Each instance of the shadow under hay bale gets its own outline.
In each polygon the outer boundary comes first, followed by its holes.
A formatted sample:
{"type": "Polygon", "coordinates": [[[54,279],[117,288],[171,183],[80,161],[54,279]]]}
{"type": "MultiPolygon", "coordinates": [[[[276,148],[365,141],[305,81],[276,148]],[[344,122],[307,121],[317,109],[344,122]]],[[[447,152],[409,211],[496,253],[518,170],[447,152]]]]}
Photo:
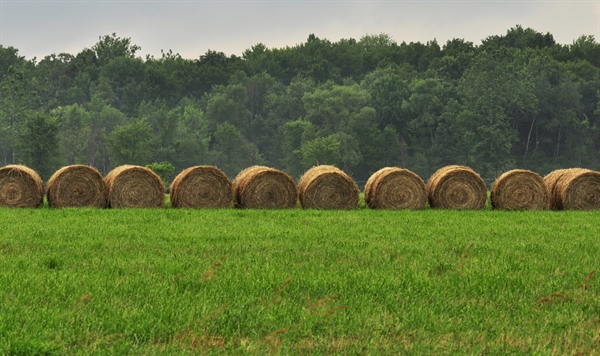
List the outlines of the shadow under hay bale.
{"type": "Polygon", "coordinates": [[[572,168],[553,171],[543,179],[551,193],[552,208],[556,210],[589,210],[600,209],[600,172],[587,169],[577,168],[572,168]]]}
{"type": "Polygon", "coordinates": [[[493,208],[507,210],[542,210],[550,208],[549,194],[543,179],[537,173],[527,170],[516,169],[503,173],[493,184],[491,190],[491,203],[493,208]]]}
{"type": "Polygon", "coordinates": [[[365,186],[365,202],[368,207],[374,209],[421,209],[425,208],[427,201],[427,196],[425,184],[421,178],[416,174],[409,170],[396,167],[387,167],[381,169],[373,174],[368,180],[365,186]]]}
{"type": "Polygon", "coordinates": [[[43,181],[37,172],[25,166],[19,165],[8,165],[0,168],[0,207],[31,208],[38,207],[43,204],[44,190],[43,181]]]}
{"type": "Polygon", "coordinates": [[[94,168],[84,165],[72,165],[61,168],[52,175],[47,184],[47,193],[48,205],[53,208],[76,207],[89,207],[106,208],[108,205],[108,190],[101,174],[94,168]]]}
{"type": "Polygon", "coordinates": [[[432,175],[426,186],[429,203],[432,208],[464,210],[469,210],[484,209],[487,199],[487,188],[484,181],[475,171],[468,167],[456,165],[452,165],[441,168],[432,175]]]}
{"type": "Polygon", "coordinates": [[[107,174],[104,180],[108,190],[108,194],[109,206],[115,208],[126,208],[130,207],[143,208],[158,208],[164,206],[165,194],[165,187],[160,177],[151,170],[145,167],[132,165],[123,165],[115,168],[107,174]]]}
{"type": "Polygon", "coordinates": [[[298,185],[299,198],[303,208],[308,209],[352,209],[357,208],[359,201],[359,190],[355,182],[345,173],[341,170],[333,166],[327,165],[320,165],[310,169],[302,176],[298,185]]]}
{"type": "Polygon", "coordinates": [[[252,166],[241,171],[232,183],[233,194],[236,207],[254,209],[278,209],[295,208],[297,200],[297,194],[296,185],[292,177],[285,173],[276,169],[263,166],[252,166]]]}
{"type": "Polygon", "coordinates": [[[224,172],[213,166],[194,166],[184,170],[176,176],[170,187],[170,197],[172,206],[176,208],[225,208],[231,206],[232,200],[232,184],[224,172]]]}

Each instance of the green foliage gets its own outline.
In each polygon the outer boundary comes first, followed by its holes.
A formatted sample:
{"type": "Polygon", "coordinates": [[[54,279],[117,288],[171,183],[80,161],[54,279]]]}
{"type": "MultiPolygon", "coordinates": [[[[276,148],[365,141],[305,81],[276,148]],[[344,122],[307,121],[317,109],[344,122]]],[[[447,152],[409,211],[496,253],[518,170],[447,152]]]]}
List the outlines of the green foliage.
{"type": "Polygon", "coordinates": [[[304,142],[314,139],[314,126],[311,122],[303,120],[288,121],[283,127],[284,135],[282,146],[284,156],[283,161],[286,172],[291,175],[299,178],[305,170],[303,162],[303,153],[302,148],[304,142]]]}
{"type": "Polygon", "coordinates": [[[101,36],[96,44],[91,48],[95,53],[100,65],[105,64],[116,58],[134,58],[137,51],[141,49],[139,46],[132,44],[130,38],[123,38],[117,37],[116,32],[110,35],[101,36]]]}
{"type": "Polygon", "coordinates": [[[213,154],[216,162],[222,162],[218,167],[231,178],[235,177],[240,171],[252,165],[263,164],[263,160],[255,145],[245,139],[240,132],[234,125],[227,123],[223,123],[218,126],[214,134],[213,154]]]}
{"type": "Polygon", "coordinates": [[[542,34],[530,28],[524,29],[522,26],[518,25],[517,26],[508,30],[506,35],[497,35],[488,37],[482,41],[482,48],[486,49],[491,48],[495,48],[506,47],[523,49],[530,48],[534,48],[538,49],[546,47],[553,47],[556,43],[550,33],[542,34]]]}
{"type": "Polygon", "coordinates": [[[248,99],[246,94],[246,90],[243,84],[231,84],[233,85],[215,87],[213,91],[204,98],[206,105],[205,114],[210,124],[210,129],[214,131],[218,125],[227,123],[233,125],[242,130],[249,131],[249,125],[250,113],[246,105],[248,99]]]}
{"type": "Polygon", "coordinates": [[[335,165],[341,160],[341,143],[335,135],[324,137],[319,137],[303,143],[301,148],[302,160],[302,165],[305,170],[316,165],[324,164],[335,165]]]}
{"type": "Polygon", "coordinates": [[[144,118],[134,122],[116,127],[107,138],[109,148],[112,154],[113,164],[117,165],[129,164],[142,165],[146,164],[152,155],[150,151],[152,148],[151,144],[152,136],[151,126],[144,118]]]}
{"type": "Polygon", "coordinates": [[[328,134],[347,130],[349,122],[354,115],[359,115],[361,110],[367,106],[370,98],[368,93],[357,84],[349,86],[345,85],[325,85],[310,93],[305,94],[303,98],[304,105],[306,112],[306,118],[314,124],[321,128],[321,133],[328,134]]]}
{"type": "Polygon", "coordinates": [[[18,152],[19,137],[24,129],[26,119],[31,116],[34,106],[35,95],[29,87],[30,83],[25,65],[15,65],[7,68],[0,83],[0,143],[1,155],[0,159],[3,165],[8,164],[14,164],[19,162],[18,152]]]}
{"type": "Polygon", "coordinates": [[[107,94],[114,93],[114,104],[108,101],[107,103],[114,105],[121,111],[131,116],[135,114],[138,107],[145,98],[145,90],[143,83],[145,77],[144,68],[145,64],[142,59],[125,56],[119,56],[111,60],[104,65],[100,67],[100,74],[101,78],[106,78],[106,84],[110,87],[110,91],[107,90],[107,94]]]}
{"type": "Polygon", "coordinates": [[[59,148],[57,135],[59,126],[56,118],[39,112],[36,112],[26,119],[17,145],[20,156],[24,164],[37,171],[44,180],[47,180],[59,167],[57,160],[58,147],[59,148]]]}
{"type": "Polygon", "coordinates": [[[147,102],[143,101],[140,105],[138,110],[139,116],[149,123],[153,136],[151,146],[157,148],[152,155],[152,159],[160,161],[164,160],[169,161],[173,160],[175,155],[175,136],[178,125],[179,110],[169,110],[165,100],[157,100],[153,102],[147,102]]]}
{"type": "Polygon", "coordinates": [[[145,167],[150,169],[159,176],[165,185],[165,186],[169,187],[171,180],[172,180],[175,168],[171,163],[163,161],[159,163],[152,163],[145,166],[145,167]]]}
{"type": "Polygon", "coordinates": [[[451,39],[441,46],[437,41],[398,43],[387,34],[367,34],[358,40],[346,37],[334,42],[311,34],[304,43],[282,48],[270,48],[259,42],[237,57],[210,50],[196,59],[186,59],[171,51],[162,51],[159,58],[149,55],[144,59],[137,56],[140,48],[129,39],[114,34],[100,37],[98,42],[76,54],[50,54],[38,62],[25,60],[14,47],[0,47],[0,164],[24,163],[27,159],[19,154],[26,120],[39,114],[57,117],[57,149],[53,151],[54,165],[85,163],[106,173],[120,163],[171,162],[177,171],[198,164],[215,164],[234,176],[247,166],[258,163],[283,169],[296,177],[313,164],[325,162],[337,165],[362,182],[382,166],[401,166],[417,172],[425,179],[444,164],[469,164],[489,182],[505,169],[526,168],[544,174],[555,168],[579,166],[600,170],[600,95],[600,45],[592,35],[583,35],[568,45],[556,44],[552,35],[517,25],[501,35],[488,36],[479,46],[462,39],[451,39]]]}
{"type": "Polygon", "coordinates": [[[50,114],[56,117],[59,127],[59,136],[61,156],[65,159],[67,165],[82,164],[87,162],[87,144],[86,140],[91,134],[89,124],[91,120],[89,112],[79,104],[75,104],[65,107],[57,107],[50,114]]]}
{"type": "Polygon", "coordinates": [[[174,141],[171,144],[175,152],[173,159],[175,167],[179,171],[189,167],[204,163],[205,164],[211,162],[209,149],[210,135],[208,129],[208,123],[202,110],[194,103],[183,101],[181,105],[172,110],[170,114],[178,117],[174,141]]]}
{"type": "Polygon", "coordinates": [[[0,45],[0,81],[4,80],[6,75],[9,74],[12,69],[17,68],[23,67],[26,63],[24,56],[20,56],[17,49],[11,46],[5,47],[2,45],[0,45]]]}

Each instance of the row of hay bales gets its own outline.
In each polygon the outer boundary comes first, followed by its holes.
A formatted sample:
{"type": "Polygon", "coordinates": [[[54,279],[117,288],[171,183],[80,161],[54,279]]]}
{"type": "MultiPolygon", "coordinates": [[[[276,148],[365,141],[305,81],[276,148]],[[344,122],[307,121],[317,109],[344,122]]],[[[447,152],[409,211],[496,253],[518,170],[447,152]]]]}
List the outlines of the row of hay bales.
{"type": "Polygon", "coordinates": [[[173,207],[228,207],[232,203],[238,208],[267,209],[296,208],[298,200],[303,208],[322,209],[351,209],[358,206],[360,192],[355,182],[343,171],[333,166],[321,165],[308,170],[301,178],[297,186],[292,177],[280,170],[263,166],[252,166],[240,172],[231,183],[226,175],[215,167],[207,166],[196,166],[183,171],[174,180],[171,186],[171,203],[173,207]],[[212,187],[218,187],[218,192],[214,191],[212,187]]]}
{"type": "MultiPolygon", "coordinates": [[[[178,208],[220,208],[232,206],[257,209],[296,208],[298,201],[303,208],[322,209],[353,209],[359,205],[359,190],[355,182],[343,171],[333,166],[321,165],[308,170],[296,185],[292,177],[279,170],[263,166],[253,166],[244,170],[232,181],[218,168],[211,166],[195,166],[182,171],[170,185],[171,206],[178,208]]],[[[155,207],[164,207],[165,186],[159,177],[149,169],[141,166],[126,165],[115,168],[104,177],[94,168],[82,164],[60,168],[47,182],[45,191],[43,182],[36,172],[24,166],[10,165],[0,168],[0,207],[36,207],[42,205],[45,193],[50,207],[155,207]]],[[[409,170],[396,167],[383,168],[372,175],[366,183],[364,195],[365,203],[371,209],[424,209],[428,204],[433,208],[464,210],[484,209],[487,201],[487,188],[481,177],[469,167],[452,165],[441,168],[432,175],[427,184],[417,175],[409,170]]],[[[579,168],[555,170],[543,178],[529,170],[512,170],[501,175],[492,185],[490,198],[492,207],[496,209],[541,210],[550,208],[556,210],[576,209],[581,210],[600,209],[600,172],[579,168]]]]}

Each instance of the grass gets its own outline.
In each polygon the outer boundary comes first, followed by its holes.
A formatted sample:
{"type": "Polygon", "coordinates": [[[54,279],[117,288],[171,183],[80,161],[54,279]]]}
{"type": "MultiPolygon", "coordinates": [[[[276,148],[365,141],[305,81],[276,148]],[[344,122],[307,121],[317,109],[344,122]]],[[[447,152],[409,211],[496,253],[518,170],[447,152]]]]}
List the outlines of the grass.
{"type": "Polygon", "coordinates": [[[207,354],[460,354],[489,353],[594,354],[600,352],[600,284],[596,275],[600,237],[599,212],[406,211],[324,211],[298,210],[286,211],[140,209],[41,209],[0,209],[0,306],[0,354],[207,354]]]}

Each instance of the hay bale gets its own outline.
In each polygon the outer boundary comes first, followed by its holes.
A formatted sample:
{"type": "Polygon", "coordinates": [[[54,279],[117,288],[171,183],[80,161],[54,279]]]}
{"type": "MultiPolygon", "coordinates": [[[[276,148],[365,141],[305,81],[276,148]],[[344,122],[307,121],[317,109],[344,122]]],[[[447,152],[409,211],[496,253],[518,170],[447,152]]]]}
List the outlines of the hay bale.
{"type": "Polygon", "coordinates": [[[432,208],[455,209],[461,210],[468,209],[484,209],[487,199],[487,188],[484,181],[475,171],[468,167],[456,165],[451,165],[441,168],[432,175],[426,186],[429,204],[432,208]]]}
{"type": "Polygon", "coordinates": [[[396,167],[387,167],[381,169],[373,174],[368,180],[365,186],[365,202],[368,207],[374,209],[421,209],[425,208],[427,201],[427,195],[424,182],[418,175],[409,170],[396,167]]]}
{"type": "Polygon", "coordinates": [[[115,208],[137,207],[148,208],[158,208],[164,206],[165,194],[165,187],[160,177],[148,168],[140,166],[128,165],[122,165],[109,172],[104,179],[105,183],[108,188],[108,194],[109,206],[115,208]]]}
{"type": "Polygon", "coordinates": [[[213,166],[194,166],[184,170],[176,176],[171,185],[170,190],[170,197],[172,206],[176,208],[223,208],[231,206],[232,200],[232,185],[226,174],[219,169],[213,166]]]}
{"type": "Polygon", "coordinates": [[[600,209],[600,172],[579,168],[573,168],[554,173],[548,174],[548,185],[554,184],[553,188],[552,205],[553,209],[562,210],[585,210],[600,209]]]}
{"type": "Polygon", "coordinates": [[[23,165],[8,165],[0,168],[0,207],[15,207],[19,208],[34,207],[38,207],[43,204],[44,190],[43,181],[37,172],[23,165]]]}
{"type": "Polygon", "coordinates": [[[353,209],[358,206],[359,198],[359,190],[355,182],[345,173],[341,170],[333,166],[325,165],[320,165],[310,169],[302,176],[298,185],[299,196],[300,202],[303,208],[318,209],[353,209]]]}
{"type": "Polygon", "coordinates": [[[543,178],[547,189],[549,194],[551,209],[556,210],[561,209],[561,203],[556,192],[557,183],[563,175],[570,171],[572,169],[558,169],[551,172],[543,178]]]}
{"type": "Polygon", "coordinates": [[[543,179],[539,174],[528,170],[515,169],[504,173],[493,183],[491,190],[491,204],[495,209],[514,210],[518,209],[525,210],[542,210],[550,208],[549,194],[543,179]]]}
{"type": "Polygon", "coordinates": [[[241,171],[233,181],[232,186],[235,205],[240,208],[263,209],[274,209],[295,208],[297,200],[297,194],[296,185],[292,177],[285,173],[276,169],[263,166],[252,166],[241,171]]]}
{"type": "Polygon", "coordinates": [[[49,206],[54,208],[73,207],[90,207],[105,208],[108,204],[108,190],[99,171],[94,168],[84,165],[72,165],[61,168],[52,175],[47,184],[47,197],[49,206]]]}

